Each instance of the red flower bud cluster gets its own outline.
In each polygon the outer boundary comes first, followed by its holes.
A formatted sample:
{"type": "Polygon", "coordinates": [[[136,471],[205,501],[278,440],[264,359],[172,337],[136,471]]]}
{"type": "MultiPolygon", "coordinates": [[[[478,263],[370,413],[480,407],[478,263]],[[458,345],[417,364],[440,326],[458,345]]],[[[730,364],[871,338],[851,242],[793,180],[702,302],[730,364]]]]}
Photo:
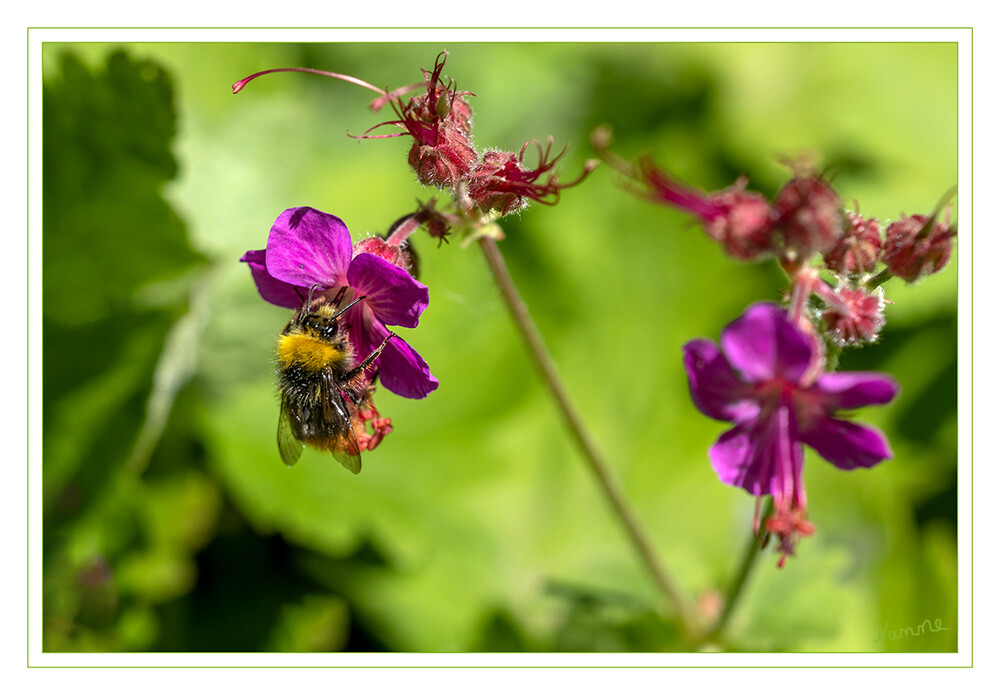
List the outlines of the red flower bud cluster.
{"type": "Polygon", "coordinates": [[[768,255],[774,255],[787,262],[800,264],[816,254],[826,253],[834,248],[844,234],[844,220],[839,195],[817,174],[796,175],[781,189],[772,204],[760,193],[746,190],[747,180],[741,177],[733,186],[708,194],[680,183],[659,168],[648,158],[641,158],[636,169],[630,171],[645,187],[645,195],[651,199],[686,211],[699,218],[707,234],[720,243],[728,254],[741,260],[752,260],[768,255]]]}
{"type": "MultiPolygon", "coordinates": [[[[531,200],[547,204],[557,203],[561,189],[575,185],[584,179],[597,164],[593,161],[587,162],[581,175],[570,183],[560,183],[553,167],[566,151],[551,157],[551,139],[546,148],[536,143],[540,161],[534,169],[524,165],[524,153],[532,141],[527,142],[518,154],[496,150],[486,151],[481,158],[471,143],[472,111],[466,99],[472,92],[457,90],[454,82],[442,77],[448,52],[441,51],[431,71],[423,70],[424,82],[387,91],[353,76],[307,68],[277,68],[255,73],[233,84],[233,92],[238,93],[250,82],[263,75],[287,71],[320,74],[364,87],[380,94],[370,105],[375,112],[388,104],[396,114],[395,119],[375,124],[356,139],[376,139],[407,136],[414,138],[407,158],[420,183],[448,190],[457,200],[461,214],[478,213],[479,217],[510,214],[522,208],[531,200]],[[397,128],[396,132],[373,134],[385,125],[397,128]],[[404,96],[416,90],[423,90],[414,96],[404,96]]],[[[427,219],[432,236],[445,237],[449,224],[439,215],[427,219]]]]}
{"type": "Polygon", "coordinates": [[[404,101],[403,96],[414,87],[405,87],[387,93],[372,104],[376,110],[386,103],[392,105],[399,119],[378,124],[364,133],[360,138],[371,138],[410,135],[414,140],[407,159],[422,184],[449,190],[467,199],[467,206],[483,214],[507,215],[521,209],[531,200],[547,204],[557,203],[561,189],[578,184],[594,167],[588,162],[582,175],[570,183],[560,183],[553,169],[566,150],[551,157],[552,141],[544,148],[535,142],[539,155],[538,165],[533,169],[525,165],[524,156],[530,141],[518,153],[490,150],[479,156],[471,144],[472,112],[465,98],[472,93],[457,91],[453,82],[447,82],[441,77],[447,54],[440,53],[431,72],[425,71],[424,92],[404,101]],[[386,125],[397,126],[406,132],[372,136],[371,131],[386,125]]]}
{"type": "Polygon", "coordinates": [[[825,267],[840,277],[851,277],[857,282],[875,272],[881,262],[886,268],[885,273],[897,276],[908,282],[939,271],[948,263],[956,230],[949,222],[936,222],[937,212],[928,217],[921,215],[906,216],[888,225],[884,236],[877,220],[843,208],[840,197],[821,175],[799,171],[780,190],[771,203],[760,193],[746,190],[747,182],[743,176],[731,186],[713,193],[707,193],[679,182],[645,156],[634,166],[608,152],[609,134],[597,131],[592,139],[602,158],[643,186],[642,194],[651,200],[683,210],[698,218],[709,237],[721,244],[726,253],[739,260],[754,260],[770,255],[777,257],[789,272],[804,267],[815,256],[822,256],[825,267]]]}
{"type": "Polygon", "coordinates": [[[827,181],[801,164],[793,164],[794,175],[779,191],[771,203],[760,193],[748,190],[745,176],[726,188],[709,194],[684,184],[643,156],[634,165],[611,152],[611,132],[599,127],[590,139],[604,161],[642,186],[639,193],[650,200],[682,210],[699,219],[707,235],[720,244],[728,255],[743,261],[775,256],[793,283],[792,303],[804,323],[803,332],[825,332],[831,344],[841,348],[876,342],[885,322],[884,309],[886,302],[879,285],[894,275],[908,282],[941,270],[948,262],[956,229],[948,222],[937,222],[937,215],[950,193],[930,216],[909,215],[889,224],[884,233],[878,220],[844,209],[840,197],[827,181]],[[804,311],[809,297],[815,294],[823,303],[814,329],[804,311]],[[814,261],[819,257],[836,279],[831,283],[821,279],[814,261]]]}

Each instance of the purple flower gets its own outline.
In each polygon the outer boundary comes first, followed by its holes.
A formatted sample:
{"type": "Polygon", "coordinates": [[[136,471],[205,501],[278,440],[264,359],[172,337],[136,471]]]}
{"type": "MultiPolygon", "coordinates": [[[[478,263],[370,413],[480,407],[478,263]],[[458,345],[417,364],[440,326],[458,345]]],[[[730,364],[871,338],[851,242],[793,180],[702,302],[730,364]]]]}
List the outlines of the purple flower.
{"type": "Polygon", "coordinates": [[[780,306],[758,302],[723,330],[719,345],[702,338],[685,344],[684,359],[693,401],[702,414],[736,425],[723,434],[708,452],[713,467],[722,482],[742,488],[756,496],[773,495],[775,510],[766,527],[780,538],[782,558],[793,553],[796,537],[811,534],[813,527],[806,519],[806,497],[802,472],[804,454],[802,444],[806,444],[840,469],[870,467],[893,456],[887,440],[879,430],[835,417],[837,411],[890,402],[898,391],[898,384],[885,374],[857,372],[824,372],[821,367],[822,354],[814,337],[794,324],[780,306]]]}
{"type": "MultiPolygon", "coordinates": [[[[345,306],[356,297],[365,297],[345,313],[350,339],[359,357],[367,356],[390,334],[387,325],[415,328],[429,300],[428,288],[414,279],[405,269],[371,253],[361,252],[355,255],[348,229],[340,218],[308,207],[299,207],[285,210],[271,227],[266,250],[249,250],[240,260],[248,264],[260,295],[271,304],[298,309],[311,288],[318,285],[312,296],[334,298],[343,287],[348,288],[342,300],[345,306]]],[[[439,385],[421,356],[401,338],[388,341],[377,361],[380,382],[393,393],[409,398],[424,398],[439,385]]]]}

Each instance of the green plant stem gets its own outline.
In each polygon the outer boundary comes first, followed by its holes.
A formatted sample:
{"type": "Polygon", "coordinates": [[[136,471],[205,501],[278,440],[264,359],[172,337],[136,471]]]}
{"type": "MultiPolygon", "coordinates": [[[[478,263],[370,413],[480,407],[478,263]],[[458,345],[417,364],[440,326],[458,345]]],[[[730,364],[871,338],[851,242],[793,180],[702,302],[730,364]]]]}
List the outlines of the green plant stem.
{"type": "Polygon", "coordinates": [[[894,276],[892,272],[887,268],[884,269],[864,283],[864,286],[870,290],[873,290],[894,276]]]}
{"type": "Polygon", "coordinates": [[[495,280],[534,361],[566,422],[572,436],[597,480],[599,486],[628,535],[630,540],[659,588],[678,613],[684,632],[689,635],[695,630],[695,624],[691,608],[677,585],[658,558],[648,537],[628,503],[610,468],[597,448],[574,407],[558,374],[555,364],[544,343],[541,336],[515,286],[499,249],[492,238],[480,238],[479,242],[495,280]]]}
{"type": "MultiPolygon", "coordinates": [[[[738,600],[745,586],[751,569],[756,559],[761,553],[763,540],[767,533],[766,529],[762,526],[759,531],[751,537],[745,549],[741,561],[724,597],[724,604],[721,612],[711,629],[705,635],[704,641],[716,640],[720,637],[733,613],[738,600]]],[[[760,515],[760,520],[768,519],[773,509],[773,501],[769,498],[760,515]]]]}

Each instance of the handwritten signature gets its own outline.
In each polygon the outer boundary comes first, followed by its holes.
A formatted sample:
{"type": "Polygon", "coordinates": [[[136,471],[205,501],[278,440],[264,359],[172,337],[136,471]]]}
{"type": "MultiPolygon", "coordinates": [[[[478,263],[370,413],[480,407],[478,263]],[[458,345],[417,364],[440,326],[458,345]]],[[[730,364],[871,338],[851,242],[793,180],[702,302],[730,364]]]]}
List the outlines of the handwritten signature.
{"type": "Polygon", "coordinates": [[[936,618],[932,624],[931,619],[926,619],[915,627],[903,627],[897,630],[889,630],[887,621],[883,626],[881,631],[874,643],[881,641],[884,637],[890,640],[897,640],[903,637],[911,637],[920,636],[925,633],[925,627],[927,632],[932,632],[947,631],[947,628],[942,626],[942,622],[940,618],[936,618]]]}

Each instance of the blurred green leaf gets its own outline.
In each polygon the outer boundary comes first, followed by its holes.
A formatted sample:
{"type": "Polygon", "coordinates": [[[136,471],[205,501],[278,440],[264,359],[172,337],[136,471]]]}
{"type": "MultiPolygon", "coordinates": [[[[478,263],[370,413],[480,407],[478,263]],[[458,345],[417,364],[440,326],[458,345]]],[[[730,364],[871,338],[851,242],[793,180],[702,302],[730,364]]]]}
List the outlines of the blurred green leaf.
{"type": "MultiPolygon", "coordinates": [[[[98,70],[90,70],[69,52],[61,56],[58,72],[49,75],[44,85],[43,212],[43,379],[45,567],[44,588],[45,646],[49,651],[147,649],[155,640],[157,625],[148,605],[188,591],[196,579],[191,556],[212,534],[219,494],[213,482],[193,474],[146,486],[126,464],[152,412],[147,407],[150,393],[163,389],[164,342],[186,307],[190,273],[204,258],[188,244],[185,226],[163,198],[163,188],[178,170],[170,147],[175,134],[174,90],[166,72],[154,62],[135,60],[118,50],[98,70]]],[[[171,376],[170,399],[190,375],[171,376]]],[[[170,404],[162,405],[158,417],[166,419],[170,404]]]]}
{"type": "Polygon", "coordinates": [[[322,652],[342,650],[347,642],[349,614],[344,602],[340,599],[322,596],[306,596],[299,603],[286,605],[283,610],[281,620],[275,628],[267,646],[270,651],[293,652],[322,652]]]}

